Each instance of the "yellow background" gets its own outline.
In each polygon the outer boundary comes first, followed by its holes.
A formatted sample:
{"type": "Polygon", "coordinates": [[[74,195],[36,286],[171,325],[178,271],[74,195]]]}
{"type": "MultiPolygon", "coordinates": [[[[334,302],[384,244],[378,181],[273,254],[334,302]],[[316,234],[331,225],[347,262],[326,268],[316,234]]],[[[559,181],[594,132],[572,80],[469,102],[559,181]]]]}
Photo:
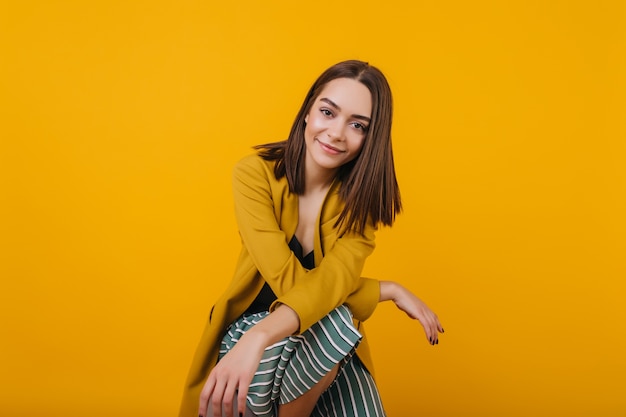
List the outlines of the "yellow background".
{"type": "Polygon", "coordinates": [[[406,210],[394,228],[378,233],[378,247],[366,267],[366,275],[397,280],[414,290],[439,314],[446,330],[439,347],[428,346],[420,327],[388,304],[381,305],[369,324],[380,388],[390,416],[626,416],[625,258],[626,243],[626,7],[623,1],[459,1],[241,2],[193,1],[39,1],[3,1],[0,10],[0,182],[0,333],[0,414],[4,416],[175,416],[184,378],[210,306],[230,278],[239,246],[230,193],[230,169],[256,143],[284,139],[306,91],[320,71],[340,60],[355,58],[369,61],[386,72],[395,95],[394,150],[406,210]]]}

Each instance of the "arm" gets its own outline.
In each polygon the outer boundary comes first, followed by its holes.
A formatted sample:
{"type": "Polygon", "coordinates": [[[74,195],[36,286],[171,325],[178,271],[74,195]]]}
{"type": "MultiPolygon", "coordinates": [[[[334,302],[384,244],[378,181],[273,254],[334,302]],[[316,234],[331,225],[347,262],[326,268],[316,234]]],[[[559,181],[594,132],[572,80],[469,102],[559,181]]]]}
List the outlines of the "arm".
{"type": "Polygon", "coordinates": [[[309,327],[329,311],[341,304],[346,304],[357,320],[363,321],[370,317],[380,301],[393,300],[397,306],[412,318],[419,320],[432,344],[438,343],[438,330],[442,331],[436,315],[418,298],[405,288],[396,283],[360,277],[365,259],[374,249],[374,228],[370,226],[365,230],[365,236],[350,233],[339,239],[331,250],[327,251],[320,265],[312,271],[305,270],[288,247],[285,234],[278,225],[268,178],[274,175],[255,158],[246,158],[235,168],[233,178],[233,189],[235,200],[235,209],[242,239],[256,267],[278,297],[277,301],[270,307],[271,312],[278,304],[290,305],[300,319],[299,333],[309,327]]]}
{"type": "Polygon", "coordinates": [[[360,284],[360,276],[365,260],[374,249],[374,228],[369,226],[364,235],[353,233],[347,233],[337,241],[332,249],[326,251],[324,258],[316,269],[309,271],[303,268],[286,243],[287,239],[276,218],[282,214],[275,209],[271,192],[270,181],[273,177],[273,172],[258,158],[245,158],[233,170],[233,192],[235,203],[235,213],[242,240],[256,267],[278,297],[277,302],[271,307],[270,312],[279,304],[289,305],[296,313],[300,321],[299,331],[306,329],[334,308],[344,303],[346,299],[360,284]]]}

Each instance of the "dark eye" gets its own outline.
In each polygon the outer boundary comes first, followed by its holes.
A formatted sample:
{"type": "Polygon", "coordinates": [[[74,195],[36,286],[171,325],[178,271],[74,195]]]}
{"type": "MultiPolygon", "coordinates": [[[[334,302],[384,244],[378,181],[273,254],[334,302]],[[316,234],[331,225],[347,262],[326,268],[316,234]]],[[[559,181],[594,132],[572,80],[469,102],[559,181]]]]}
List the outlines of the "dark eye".
{"type": "Polygon", "coordinates": [[[323,108],[319,110],[326,116],[332,116],[332,112],[329,109],[323,108]]]}
{"type": "Polygon", "coordinates": [[[364,132],[368,131],[367,130],[367,126],[364,125],[358,122],[353,122],[353,127],[364,132]]]}

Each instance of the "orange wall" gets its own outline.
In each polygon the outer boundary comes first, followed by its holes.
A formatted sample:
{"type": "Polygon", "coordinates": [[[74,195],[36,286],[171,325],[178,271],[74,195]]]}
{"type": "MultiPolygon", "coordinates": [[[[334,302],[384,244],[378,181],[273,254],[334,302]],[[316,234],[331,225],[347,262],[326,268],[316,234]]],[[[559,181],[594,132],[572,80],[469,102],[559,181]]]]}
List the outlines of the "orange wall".
{"type": "Polygon", "coordinates": [[[398,280],[413,289],[438,312],[447,331],[436,349],[426,344],[420,327],[386,303],[369,323],[380,387],[390,416],[622,416],[626,414],[625,258],[626,248],[626,7],[622,1],[487,2],[377,1],[304,3],[181,1],[3,1],[0,11],[0,101],[0,278],[0,414],[4,416],[174,416],[185,375],[209,308],[230,277],[239,245],[229,189],[230,168],[255,143],[284,139],[309,83],[327,66],[347,58],[367,59],[387,73],[395,95],[394,147],[406,210],[393,229],[379,232],[377,249],[366,268],[366,275],[398,280]]]}

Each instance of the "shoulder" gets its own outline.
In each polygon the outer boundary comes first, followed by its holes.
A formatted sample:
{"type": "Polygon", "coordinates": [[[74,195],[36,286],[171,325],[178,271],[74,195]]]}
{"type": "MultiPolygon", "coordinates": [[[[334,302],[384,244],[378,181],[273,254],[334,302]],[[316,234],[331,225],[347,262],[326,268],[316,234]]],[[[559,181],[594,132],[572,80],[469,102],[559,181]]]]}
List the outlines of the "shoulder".
{"type": "Polygon", "coordinates": [[[234,168],[235,171],[240,170],[251,170],[267,168],[271,166],[272,169],[274,164],[273,162],[264,160],[258,153],[253,153],[243,157],[235,163],[234,168]]]}
{"type": "Polygon", "coordinates": [[[260,186],[273,188],[279,184],[286,183],[286,179],[281,180],[277,180],[274,173],[275,161],[268,161],[255,153],[246,156],[237,161],[233,168],[233,180],[235,185],[240,184],[247,186],[260,186]]]}
{"type": "Polygon", "coordinates": [[[233,170],[233,175],[260,175],[267,176],[267,174],[273,174],[274,166],[275,162],[266,160],[257,154],[255,153],[244,157],[235,163],[233,170]]]}

